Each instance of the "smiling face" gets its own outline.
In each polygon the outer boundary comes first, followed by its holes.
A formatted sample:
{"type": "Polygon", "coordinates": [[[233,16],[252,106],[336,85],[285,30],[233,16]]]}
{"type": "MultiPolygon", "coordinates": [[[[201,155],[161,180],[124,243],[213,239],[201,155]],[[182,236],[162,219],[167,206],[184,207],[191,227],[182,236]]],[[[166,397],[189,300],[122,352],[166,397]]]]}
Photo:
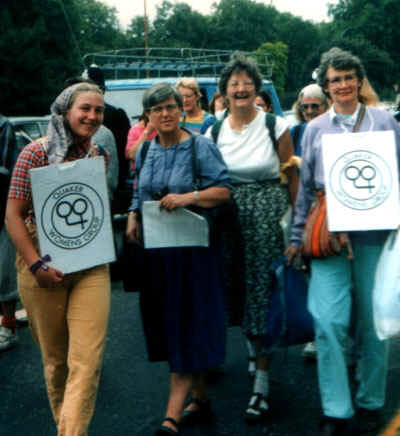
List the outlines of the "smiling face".
{"type": "Polygon", "coordinates": [[[253,81],[246,72],[242,71],[242,72],[232,74],[229,79],[227,83],[227,89],[226,93],[229,101],[229,105],[230,109],[251,107],[255,105],[254,104],[256,97],[255,85],[253,81]]]}
{"type": "Polygon", "coordinates": [[[325,91],[329,93],[336,111],[340,113],[344,109],[351,107],[355,109],[358,103],[359,90],[361,86],[361,82],[357,77],[355,69],[347,70],[337,70],[331,67],[329,67],[326,74],[327,82],[325,89],[325,91]]]}
{"type": "Polygon", "coordinates": [[[182,112],[174,97],[171,97],[165,100],[154,106],[149,110],[149,119],[151,123],[160,134],[167,134],[175,132],[179,130],[179,122],[182,112]]]}
{"type": "Polygon", "coordinates": [[[102,94],[92,91],[86,91],[78,93],[72,105],[68,110],[65,116],[73,133],[78,140],[88,140],[94,135],[102,123],[104,111],[104,102],[102,94]]]}
{"type": "Polygon", "coordinates": [[[305,120],[307,122],[311,121],[313,119],[324,112],[325,112],[326,108],[319,98],[303,98],[301,103],[300,105],[300,109],[305,120]]]}

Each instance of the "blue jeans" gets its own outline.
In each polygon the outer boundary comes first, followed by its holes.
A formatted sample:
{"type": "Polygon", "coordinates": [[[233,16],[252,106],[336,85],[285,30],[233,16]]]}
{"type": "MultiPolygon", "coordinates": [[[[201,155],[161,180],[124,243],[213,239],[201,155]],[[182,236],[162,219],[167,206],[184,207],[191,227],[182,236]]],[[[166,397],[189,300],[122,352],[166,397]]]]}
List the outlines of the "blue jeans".
{"type": "Polygon", "coordinates": [[[349,331],[352,310],[354,309],[354,320],[357,333],[357,351],[360,356],[358,363],[361,378],[355,400],[356,406],[368,409],[378,409],[384,405],[388,363],[388,343],[377,338],[374,328],[372,306],[372,293],[375,269],[383,246],[353,244],[354,260],[349,260],[344,253],[340,256],[312,260],[308,303],[308,307],[314,319],[316,334],[316,341],[318,361],[318,375],[321,398],[324,415],[337,418],[349,418],[354,415],[354,411],[349,384],[349,379],[346,361],[346,343],[349,331]]]}

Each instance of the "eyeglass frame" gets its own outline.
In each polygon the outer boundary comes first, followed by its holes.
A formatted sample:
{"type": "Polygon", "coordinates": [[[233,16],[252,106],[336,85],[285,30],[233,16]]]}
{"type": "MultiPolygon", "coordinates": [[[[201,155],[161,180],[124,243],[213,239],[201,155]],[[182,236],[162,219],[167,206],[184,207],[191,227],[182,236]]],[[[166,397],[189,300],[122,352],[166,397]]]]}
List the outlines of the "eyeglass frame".
{"type": "Polygon", "coordinates": [[[322,105],[322,103],[312,103],[308,104],[300,104],[299,107],[302,112],[303,112],[309,108],[310,106],[311,110],[315,111],[319,110],[319,109],[322,105]]]}
{"type": "Polygon", "coordinates": [[[347,73],[341,76],[337,76],[333,78],[328,78],[327,76],[326,80],[327,84],[329,84],[333,86],[339,86],[342,82],[346,83],[346,84],[354,81],[358,79],[357,73],[355,72],[353,73],[347,73]]]}

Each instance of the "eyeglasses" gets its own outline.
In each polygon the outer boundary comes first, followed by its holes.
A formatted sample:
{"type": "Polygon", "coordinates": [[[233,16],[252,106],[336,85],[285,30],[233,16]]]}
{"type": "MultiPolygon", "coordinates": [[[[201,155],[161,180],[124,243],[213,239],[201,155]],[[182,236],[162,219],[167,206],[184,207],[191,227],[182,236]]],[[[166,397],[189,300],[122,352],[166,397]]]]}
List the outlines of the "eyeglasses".
{"type": "Polygon", "coordinates": [[[309,108],[313,111],[315,111],[319,109],[321,105],[322,104],[312,103],[310,104],[300,104],[300,110],[304,112],[305,111],[309,109],[309,108]]]}
{"type": "Polygon", "coordinates": [[[331,85],[338,86],[341,82],[348,83],[355,81],[357,79],[357,75],[354,73],[349,73],[342,76],[336,76],[331,78],[327,78],[327,82],[331,84],[331,85]]]}
{"type": "Polygon", "coordinates": [[[245,88],[252,88],[254,87],[254,83],[251,81],[246,81],[240,82],[235,81],[228,83],[228,87],[235,89],[237,89],[240,85],[244,87],[245,88]]]}
{"type": "Polygon", "coordinates": [[[150,112],[157,115],[160,115],[164,109],[169,113],[171,113],[175,112],[178,108],[178,104],[166,104],[168,105],[160,106],[155,106],[150,108],[150,112]]]}

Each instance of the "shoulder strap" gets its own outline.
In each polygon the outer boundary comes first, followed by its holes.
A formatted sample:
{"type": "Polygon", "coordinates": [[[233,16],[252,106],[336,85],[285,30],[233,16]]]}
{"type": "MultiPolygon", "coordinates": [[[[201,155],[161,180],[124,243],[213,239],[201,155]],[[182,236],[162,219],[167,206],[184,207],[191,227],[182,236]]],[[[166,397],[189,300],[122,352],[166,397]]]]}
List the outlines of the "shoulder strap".
{"type": "Polygon", "coordinates": [[[141,161],[142,167],[146,158],[151,141],[149,140],[147,140],[143,142],[140,157],[141,157],[141,161]]]}
{"type": "MultiPolygon", "coordinates": [[[[143,167],[151,142],[150,140],[145,140],[142,145],[141,152],[140,151],[141,162],[141,166],[143,167]]],[[[137,178],[139,174],[139,172],[138,170],[135,166],[136,176],[137,178]]]]}
{"type": "Polygon", "coordinates": [[[191,137],[190,149],[191,148],[192,171],[192,177],[195,190],[201,189],[200,188],[200,180],[197,169],[197,157],[195,145],[195,137],[193,134],[191,137]]]}
{"type": "Polygon", "coordinates": [[[223,122],[227,117],[229,112],[227,108],[222,118],[223,119],[216,120],[214,124],[212,125],[211,134],[214,143],[217,144],[217,142],[220,130],[223,122]]]}
{"type": "Polygon", "coordinates": [[[211,133],[212,139],[213,137],[213,141],[216,145],[218,138],[219,134],[222,124],[223,120],[217,120],[212,126],[211,133]]]}
{"type": "Polygon", "coordinates": [[[278,147],[278,143],[276,139],[275,130],[276,120],[276,116],[272,114],[267,112],[266,114],[265,121],[266,127],[268,128],[269,132],[273,145],[275,151],[277,151],[278,147]]]}
{"type": "Polygon", "coordinates": [[[364,116],[365,112],[366,112],[366,108],[364,104],[361,104],[361,105],[356,122],[356,123],[353,129],[353,132],[357,132],[358,131],[364,116]]]}

